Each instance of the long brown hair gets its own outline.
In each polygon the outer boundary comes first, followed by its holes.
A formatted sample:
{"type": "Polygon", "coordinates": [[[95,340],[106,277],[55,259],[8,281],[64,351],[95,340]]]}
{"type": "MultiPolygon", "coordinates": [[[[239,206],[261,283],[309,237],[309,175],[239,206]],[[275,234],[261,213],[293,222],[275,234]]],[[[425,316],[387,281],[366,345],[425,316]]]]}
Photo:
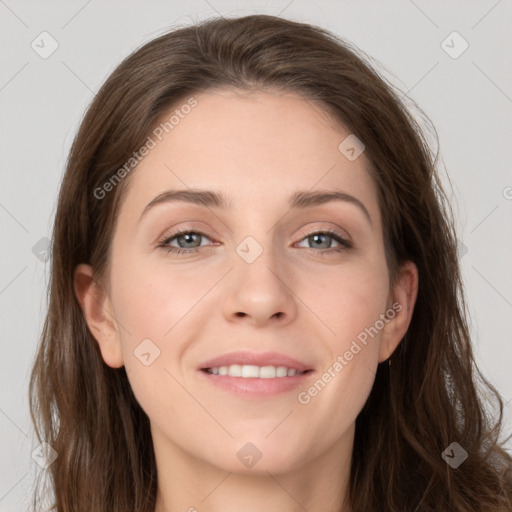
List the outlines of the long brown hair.
{"type": "Polygon", "coordinates": [[[59,456],[48,468],[54,493],[52,510],[63,512],[154,512],[158,476],[148,418],[133,395],[124,367],[115,369],[106,365],[85,320],[73,288],[74,268],[80,263],[91,264],[99,280],[108,266],[110,245],[121,198],[130,180],[129,174],[100,199],[97,192],[145,142],[164,113],[189,97],[214,87],[233,87],[245,90],[272,87],[294,92],[319,106],[363,141],[378,188],[388,262],[392,276],[402,261],[413,260],[419,271],[419,293],[408,332],[392,356],[392,365],[380,364],[370,396],[357,418],[349,491],[353,512],[384,511],[447,512],[512,510],[512,460],[500,441],[503,402],[498,392],[481,374],[473,357],[457,254],[457,242],[450,206],[436,170],[438,154],[433,152],[424,132],[404,104],[397,89],[375,71],[364,53],[343,39],[317,27],[267,15],[256,15],[227,19],[213,19],[166,33],[139,48],[117,67],[92,101],[73,143],[59,194],[52,241],[49,307],[30,380],[30,409],[39,441],[49,443],[59,456]],[[466,460],[454,470],[440,454],[455,441],[469,454],[466,460]]]}

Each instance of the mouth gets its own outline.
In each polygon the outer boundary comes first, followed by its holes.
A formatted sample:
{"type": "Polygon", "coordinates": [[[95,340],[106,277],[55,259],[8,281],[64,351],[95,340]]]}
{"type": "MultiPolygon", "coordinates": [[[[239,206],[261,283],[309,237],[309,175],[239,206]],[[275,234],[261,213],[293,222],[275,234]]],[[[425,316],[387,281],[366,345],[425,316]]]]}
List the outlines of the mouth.
{"type": "Polygon", "coordinates": [[[199,372],[208,383],[223,391],[245,398],[253,398],[257,399],[268,398],[290,391],[299,386],[306,386],[307,381],[315,374],[315,370],[307,364],[290,357],[275,352],[257,353],[242,351],[238,351],[212,359],[201,364],[198,368],[199,372]]]}
{"type": "Polygon", "coordinates": [[[298,376],[314,371],[309,369],[303,371],[285,366],[275,366],[271,365],[265,366],[249,365],[233,364],[228,366],[224,365],[210,368],[203,368],[200,370],[206,373],[220,376],[224,376],[246,378],[256,378],[263,379],[284,378],[298,376]]]}

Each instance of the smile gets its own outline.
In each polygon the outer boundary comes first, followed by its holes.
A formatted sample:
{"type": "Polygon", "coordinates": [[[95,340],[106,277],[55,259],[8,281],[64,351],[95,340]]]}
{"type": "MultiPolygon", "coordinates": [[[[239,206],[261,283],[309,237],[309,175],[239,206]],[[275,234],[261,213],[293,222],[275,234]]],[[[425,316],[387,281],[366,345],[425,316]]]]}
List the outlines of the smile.
{"type": "Polygon", "coordinates": [[[300,371],[293,368],[289,368],[285,366],[275,366],[269,365],[265,366],[233,364],[228,366],[222,366],[203,369],[208,373],[221,376],[225,376],[247,378],[252,378],[269,379],[276,378],[291,377],[303,374],[310,370],[300,371]]]}

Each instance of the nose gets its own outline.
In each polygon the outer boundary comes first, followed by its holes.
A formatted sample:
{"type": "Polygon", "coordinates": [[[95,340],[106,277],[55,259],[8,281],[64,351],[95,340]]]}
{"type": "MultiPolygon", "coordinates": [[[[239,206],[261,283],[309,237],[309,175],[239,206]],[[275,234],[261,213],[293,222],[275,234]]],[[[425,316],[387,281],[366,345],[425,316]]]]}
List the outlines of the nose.
{"type": "MultiPolygon", "coordinates": [[[[233,270],[230,274],[230,284],[224,301],[223,310],[224,315],[228,321],[233,322],[241,321],[249,323],[256,327],[263,327],[271,322],[284,325],[292,321],[297,312],[297,296],[294,290],[294,280],[288,264],[274,251],[268,248],[268,244],[263,247],[261,253],[252,261],[240,251],[241,257],[235,253],[233,270]]],[[[244,249],[248,247],[241,244],[244,249]]]]}

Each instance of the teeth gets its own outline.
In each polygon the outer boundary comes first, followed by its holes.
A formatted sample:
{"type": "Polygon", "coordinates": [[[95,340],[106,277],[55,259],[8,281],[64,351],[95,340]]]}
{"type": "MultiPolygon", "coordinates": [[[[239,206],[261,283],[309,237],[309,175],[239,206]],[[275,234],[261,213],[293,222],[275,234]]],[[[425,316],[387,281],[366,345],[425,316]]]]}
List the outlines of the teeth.
{"type": "Polygon", "coordinates": [[[264,366],[262,367],[254,365],[244,365],[232,364],[234,365],[216,367],[207,369],[207,372],[216,375],[237,377],[250,378],[269,378],[293,376],[305,373],[292,368],[288,368],[284,366],[264,366]]]}

